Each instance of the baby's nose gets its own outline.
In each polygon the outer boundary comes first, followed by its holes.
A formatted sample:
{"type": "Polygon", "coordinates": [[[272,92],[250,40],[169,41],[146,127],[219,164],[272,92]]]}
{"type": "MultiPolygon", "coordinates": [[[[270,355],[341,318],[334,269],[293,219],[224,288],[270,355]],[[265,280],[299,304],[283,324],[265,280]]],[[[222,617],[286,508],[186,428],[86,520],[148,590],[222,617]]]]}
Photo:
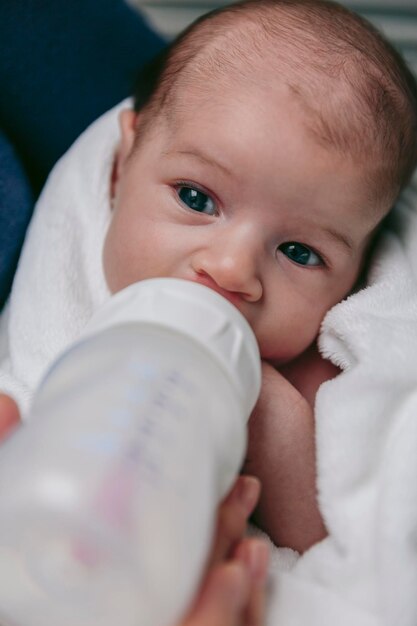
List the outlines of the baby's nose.
{"type": "Polygon", "coordinates": [[[245,245],[243,241],[234,241],[226,239],[217,239],[210,244],[202,248],[192,258],[192,268],[197,274],[209,276],[220,288],[240,295],[249,302],[256,302],[261,299],[263,292],[262,282],[259,275],[257,257],[253,245],[245,245]]]}

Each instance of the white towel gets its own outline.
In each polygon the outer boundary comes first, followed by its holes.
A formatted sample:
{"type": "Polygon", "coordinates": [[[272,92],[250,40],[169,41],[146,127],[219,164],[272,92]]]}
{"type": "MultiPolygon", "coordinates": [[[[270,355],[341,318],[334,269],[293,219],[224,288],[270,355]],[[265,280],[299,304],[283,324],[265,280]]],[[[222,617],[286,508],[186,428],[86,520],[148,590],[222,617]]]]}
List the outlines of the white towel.
{"type": "Polygon", "coordinates": [[[110,219],[109,189],[113,159],[118,137],[118,111],[131,105],[130,100],[126,100],[103,116],[87,129],[55,166],[40,197],[30,224],[17,270],[10,298],[0,322],[0,389],[11,393],[18,402],[25,418],[34,391],[50,365],[58,354],[76,339],[93,313],[110,295],[106,285],[101,261],[103,242],[110,219]]]}
{"type": "Polygon", "coordinates": [[[276,573],[274,580],[275,591],[268,624],[291,626],[416,626],[417,622],[417,203],[417,181],[416,177],[398,203],[371,263],[368,280],[368,287],[337,305],[328,313],[323,323],[319,342],[322,353],[344,369],[342,374],[320,386],[316,402],[316,431],[319,503],[329,534],[328,538],[307,551],[288,573],[276,573]]]}
{"type": "MultiPolygon", "coordinates": [[[[319,389],[316,408],[319,503],[330,536],[299,557],[291,550],[273,549],[267,626],[417,626],[417,365],[417,184],[407,190],[394,214],[391,227],[385,232],[372,261],[368,287],[330,310],[323,323],[320,342],[322,352],[345,370],[319,389]]],[[[125,101],[91,126],[56,166],[38,203],[19,265],[9,304],[0,321],[0,388],[13,394],[26,412],[33,391],[57,353],[77,338],[93,312],[110,296],[103,275],[101,258],[103,242],[110,218],[108,191],[113,156],[118,137],[117,113],[130,102],[125,101]]]]}

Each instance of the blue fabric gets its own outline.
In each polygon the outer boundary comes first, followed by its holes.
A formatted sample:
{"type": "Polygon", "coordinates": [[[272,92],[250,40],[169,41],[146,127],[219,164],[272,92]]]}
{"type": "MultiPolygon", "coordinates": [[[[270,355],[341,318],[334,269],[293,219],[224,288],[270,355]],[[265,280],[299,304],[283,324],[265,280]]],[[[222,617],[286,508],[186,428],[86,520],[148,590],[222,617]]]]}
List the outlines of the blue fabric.
{"type": "Polygon", "coordinates": [[[147,24],[141,17],[121,0],[21,0],[0,3],[0,164],[0,308],[7,296],[26,228],[32,212],[34,202],[52,166],[78,136],[94,119],[132,92],[138,69],[164,47],[165,43],[147,24]]]}
{"type": "Polygon", "coordinates": [[[4,133],[0,132],[0,303],[4,302],[9,292],[18,258],[20,249],[23,242],[25,231],[33,210],[34,195],[22,165],[13,146],[4,133]]]}

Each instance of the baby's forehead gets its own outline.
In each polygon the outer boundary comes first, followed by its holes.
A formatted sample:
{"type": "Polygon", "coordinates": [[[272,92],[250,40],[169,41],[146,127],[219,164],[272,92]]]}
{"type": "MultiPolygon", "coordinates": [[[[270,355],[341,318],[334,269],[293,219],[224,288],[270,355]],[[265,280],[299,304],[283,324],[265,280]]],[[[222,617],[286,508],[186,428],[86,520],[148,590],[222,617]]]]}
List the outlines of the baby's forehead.
{"type": "MultiPolygon", "coordinates": [[[[315,123],[314,115],[299,94],[283,79],[271,85],[271,81],[265,81],[254,90],[245,80],[236,80],[224,84],[217,82],[210,90],[209,99],[195,84],[185,85],[181,94],[180,103],[172,123],[168,124],[169,140],[165,147],[168,154],[177,151],[195,159],[196,145],[205,156],[213,155],[215,160],[226,161],[231,170],[240,172],[241,158],[247,163],[252,162],[251,171],[254,175],[262,166],[264,156],[269,164],[276,161],[269,142],[265,150],[260,153],[258,139],[264,137],[276,139],[278,152],[286,144],[289,160],[294,158],[294,147],[298,146],[303,154],[309,155],[311,160],[319,162],[323,157],[330,156],[329,176],[337,175],[340,161],[352,163],[351,173],[347,183],[350,188],[356,188],[363,212],[363,220],[373,222],[375,216],[379,220],[386,210],[374,196],[373,186],[368,180],[367,154],[362,152],[360,160],[347,155],[343,155],[333,145],[323,144],[312,131],[315,123]],[[244,155],[232,151],[235,136],[239,138],[238,145],[244,144],[244,155]],[[254,127],[249,131],[248,124],[254,127]]],[[[264,76],[265,80],[268,75],[266,70],[264,76]]]]}
{"type": "MultiPolygon", "coordinates": [[[[331,85],[327,85],[314,64],[309,65],[300,53],[300,42],[297,50],[289,51],[287,47],[278,42],[273,51],[267,47],[264,54],[253,55],[251,51],[256,40],[253,30],[249,24],[247,36],[241,41],[242,31],[239,31],[239,51],[230,52],[230,41],[221,41],[216,44],[215,53],[221,57],[221,63],[214,60],[214,52],[210,49],[194,60],[186,72],[178,76],[169,105],[168,116],[174,120],[173,126],[191,118],[196,125],[206,113],[206,109],[210,108],[214,119],[220,107],[235,107],[236,111],[245,106],[248,101],[255,102],[259,110],[259,115],[269,118],[272,125],[284,106],[291,110],[299,123],[303,124],[317,143],[323,145],[330,150],[333,148],[331,141],[322,141],[327,129],[338,122],[330,109],[324,125],[320,113],[325,107],[326,100],[337,97],[346,104],[353,98],[341,81],[333,80],[331,85]],[[276,104],[275,108],[265,104],[276,104]]],[[[360,148],[363,153],[364,144],[360,148]]]]}
{"type": "Polygon", "coordinates": [[[220,28],[212,38],[207,40],[197,53],[191,56],[183,71],[179,72],[177,80],[179,84],[184,85],[184,78],[186,85],[192,88],[197,85],[201,88],[204,84],[211,89],[215,89],[218,82],[225,83],[246,82],[254,85],[269,81],[272,77],[276,80],[284,80],[288,68],[296,61],[297,55],[295,50],[285,52],[286,47],[279,37],[274,38],[273,44],[265,38],[265,34],[260,24],[249,20],[245,17],[224,29],[220,28]]]}
{"type": "Polygon", "coordinates": [[[413,135],[412,131],[416,121],[407,73],[389,44],[358,16],[337,4],[326,0],[294,0],[288,1],[248,0],[198,23],[175,44],[164,68],[161,80],[149,107],[150,115],[169,118],[176,123],[179,117],[186,115],[195,99],[208,103],[216,101],[222,92],[224,97],[237,100],[235,92],[244,84],[248,93],[255,96],[266,87],[277,90],[284,85],[292,91],[292,102],[303,109],[303,121],[314,140],[330,151],[373,164],[372,185],[391,202],[397,194],[402,180],[414,164],[413,135]]]}
{"type": "MultiPolygon", "coordinates": [[[[283,11],[278,30],[268,30],[262,21],[252,19],[249,11],[233,23],[218,24],[212,35],[197,50],[193,50],[193,40],[190,41],[189,58],[180,71],[175,73],[172,81],[170,105],[177,106],[177,110],[186,109],[187,97],[200,98],[204,101],[220,97],[234,99],[234,91],[243,91],[243,87],[253,97],[259,94],[259,101],[263,99],[265,88],[278,91],[285,87],[291,90],[295,100],[303,105],[305,114],[310,117],[316,110],[320,111],[322,101],[328,99],[329,95],[338,93],[341,100],[349,100],[350,94],[342,77],[336,75],[332,53],[323,46],[319,54],[315,55],[312,49],[311,34],[299,27],[283,11]]],[[[360,74],[361,66],[352,63],[349,69],[353,82],[355,82],[355,73],[360,74]]],[[[252,10],[256,18],[256,9],[252,10]]]]}

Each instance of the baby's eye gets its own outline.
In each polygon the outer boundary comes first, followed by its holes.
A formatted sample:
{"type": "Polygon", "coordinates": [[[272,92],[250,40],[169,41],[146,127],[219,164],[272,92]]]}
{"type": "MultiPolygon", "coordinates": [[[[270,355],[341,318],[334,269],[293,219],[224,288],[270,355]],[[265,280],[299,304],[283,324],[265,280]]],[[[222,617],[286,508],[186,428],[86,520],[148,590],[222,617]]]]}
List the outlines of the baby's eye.
{"type": "Polygon", "coordinates": [[[320,256],[307,247],[299,243],[295,242],[287,242],[278,247],[290,260],[300,265],[305,266],[320,266],[324,265],[324,263],[320,256]]]}
{"type": "Polygon", "coordinates": [[[179,186],[177,189],[177,193],[182,202],[188,207],[193,210],[210,215],[216,215],[216,209],[214,201],[209,196],[198,189],[186,186],[179,186]]]}

